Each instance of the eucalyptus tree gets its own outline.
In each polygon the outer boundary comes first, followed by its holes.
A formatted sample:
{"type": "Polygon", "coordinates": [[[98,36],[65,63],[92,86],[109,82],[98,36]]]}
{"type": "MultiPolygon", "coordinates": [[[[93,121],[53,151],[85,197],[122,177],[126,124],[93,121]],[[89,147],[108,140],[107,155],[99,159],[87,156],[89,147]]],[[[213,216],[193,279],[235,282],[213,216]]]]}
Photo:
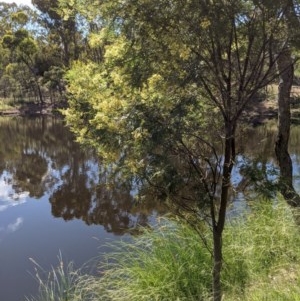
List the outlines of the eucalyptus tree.
{"type": "Polygon", "coordinates": [[[300,197],[295,190],[293,186],[293,170],[292,161],[289,154],[288,147],[289,142],[291,118],[290,103],[290,97],[294,76],[294,65],[297,60],[293,55],[295,51],[299,48],[300,37],[299,32],[300,20],[297,11],[299,11],[299,5],[298,1],[290,0],[271,1],[267,0],[257,0],[253,2],[261,9],[268,10],[271,15],[280,19],[277,33],[274,37],[274,55],[278,56],[276,65],[279,74],[278,95],[278,132],[275,147],[275,151],[280,170],[279,189],[283,196],[290,205],[295,206],[300,206],[300,197]]]}
{"type": "Polygon", "coordinates": [[[37,71],[35,67],[35,56],[38,51],[38,47],[36,41],[32,38],[27,30],[23,29],[19,29],[13,33],[4,35],[2,39],[2,45],[11,51],[13,63],[16,62],[22,64],[29,70],[34,83],[34,87],[36,88],[37,94],[40,102],[43,103],[43,97],[39,81],[39,76],[37,71]]]}
{"type": "MultiPolygon", "coordinates": [[[[4,47],[0,42],[0,82],[2,97],[6,98],[11,94],[12,88],[14,85],[15,80],[5,70],[11,61],[10,51],[4,47]]],[[[11,4],[0,2],[0,37],[2,38],[4,35],[13,30],[15,22],[13,22],[12,16],[18,14],[18,6],[15,4],[11,4]]]]}
{"type": "Polygon", "coordinates": [[[37,13],[26,6],[18,6],[14,4],[8,4],[0,3],[1,7],[0,22],[6,25],[1,27],[0,37],[1,41],[1,76],[1,84],[5,86],[5,90],[4,97],[19,94],[23,99],[27,91],[31,90],[41,102],[43,101],[39,79],[40,79],[39,67],[36,62],[36,58],[39,51],[39,42],[37,42],[40,28],[37,22],[37,13]]]}
{"type": "Polygon", "coordinates": [[[77,26],[76,14],[70,15],[68,19],[65,19],[61,12],[59,8],[59,0],[33,0],[32,2],[35,7],[40,11],[40,19],[43,27],[49,31],[49,38],[51,38],[51,44],[58,45],[61,49],[61,55],[64,66],[68,67],[72,61],[79,58],[80,50],[80,39],[81,39],[79,30],[77,26]]]}
{"type": "Polygon", "coordinates": [[[292,161],[288,152],[288,148],[290,133],[291,116],[290,109],[290,97],[294,76],[294,64],[296,60],[293,56],[293,49],[299,49],[300,37],[299,32],[300,20],[296,12],[296,3],[292,0],[282,0],[279,7],[284,17],[285,28],[284,32],[289,38],[285,45],[283,53],[278,60],[277,67],[280,74],[280,79],[278,87],[278,132],[275,150],[280,169],[280,191],[290,205],[300,207],[300,197],[295,190],[293,184],[293,170],[292,161]]]}
{"type": "MultiPolygon", "coordinates": [[[[79,62],[74,64],[67,77],[69,84],[69,107],[65,112],[68,123],[77,135],[79,141],[96,147],[102,157],[110,166],[111,170],[136,180],[142,193],[145,186],[155,191],[169,204],[176,206],[176,214],[185,215],[196,229],[200,221],[208,218],[213,234],[213,300],[221,300],[222,237],[229,198],[231,175],[236,155],[236,132],[239,119],[256,94],[278,76],[275,66],[284,49],[277,46],[277,56],[273,55],[274,45],[281,18],[251,1],[197,1],[193,0],[183,1],[166,0],[150,1],[145,0],[131,1],[103,1],[95,7],[93,1],[81,1],[76,3],[103,19],[103,26],[97,35],[93,34],[93,46],[101,47],[104,52],[101,62],[79,62]]],[[[285,46],[285,36],[281,43],[285,46]]]]}

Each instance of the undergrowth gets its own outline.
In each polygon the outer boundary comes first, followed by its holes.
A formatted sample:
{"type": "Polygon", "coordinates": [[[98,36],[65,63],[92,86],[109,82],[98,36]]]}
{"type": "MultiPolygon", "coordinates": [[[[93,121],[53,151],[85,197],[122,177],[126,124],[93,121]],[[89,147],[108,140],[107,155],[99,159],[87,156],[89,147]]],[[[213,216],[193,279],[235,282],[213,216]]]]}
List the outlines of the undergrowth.
{"type": "MultiPolygon", "coordinates": [[[[211,253],[206,244],[211,245],[211,231],[207,228],[203,232],[202,238],[183,221],[162,219],[155,229],[145,229],[143,234],[132,238],[130,242],[117,242],[110,246],[114,251],[99,257],[99,276],[86,275],[79,270],[73,270],[72,265],[65,267],[61,265],[48,273],[48,277],[42,279],[40,272],[41,267],[37,268],[37,278],[40,284],[40,295],[35,298],[26,299],[32,301],[153,301],[193,301],[210,300],[211,290],[211,274],[212,264],[211,253]]],[[[282,201],[274,202],[261,201],[252,205],[245,216],[228,221],[223,240],[224,258],[222,277],[224,293],[224,300],[233,301],[259,301],[264,300],[295,301],[300,300],[300,241],[299,228],[297,224],[297,212],[289,207],[282,201]]]]}

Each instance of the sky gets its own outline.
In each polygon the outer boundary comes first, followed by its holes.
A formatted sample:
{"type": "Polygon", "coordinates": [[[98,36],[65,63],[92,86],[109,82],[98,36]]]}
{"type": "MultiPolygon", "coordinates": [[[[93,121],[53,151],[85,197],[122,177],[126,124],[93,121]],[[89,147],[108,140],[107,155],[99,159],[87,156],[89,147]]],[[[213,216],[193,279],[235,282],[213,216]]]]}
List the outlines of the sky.
{"type": "Polygon", "coordinates": [[[13,2],[17,4],[18,5],[22,4],[25,5],[32,6],[31,4],[31,0],[0,0],[0,2],[10,3],[14,3],[13,2]]]}

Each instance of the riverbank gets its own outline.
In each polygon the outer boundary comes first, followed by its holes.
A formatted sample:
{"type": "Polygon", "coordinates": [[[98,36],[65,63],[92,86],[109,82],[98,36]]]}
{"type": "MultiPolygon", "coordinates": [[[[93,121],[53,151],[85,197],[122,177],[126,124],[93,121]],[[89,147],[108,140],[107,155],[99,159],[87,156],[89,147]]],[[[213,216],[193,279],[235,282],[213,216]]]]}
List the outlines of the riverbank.
{"type": "MultiPolygon", "coordinates": [[[[276,119],[278,115],[277,90],[277,85],[271,85],[266,92],[267,96],[259,97],[255,98],[251,103],[247,105],[242,115],[242,121],[256,126],[263,124],[272,119],[276,119]]],[[[291,122],[294,124],[300,124],[300,86],[293,86],[292,88],[290,101],[291,117],[291,122]]]]}
{"type": "Polygon", "coordinates": [[[14,107],[4,108],[6,109],[0,109],[0,116],[32,116],[47,115],[51,115],[59,113],[59,109],[63,108],[65,105],[65,103],[44,103],[42,104],[29,102],[31,103],[25,103],[21,105],[18,105],[14,107]]]}
{"type": "MultiPolygon", "coordinates": [[[[265,123],[270,120],[277,118],[278,114],[278,107],[276,98],[272,97],[265,100],[257,99],[252,102],[245,109],[242,115],[241,120],[246,123],[256,126],[261,125],[265,123]]],[[[29,102],[31,103],[26,103],[12,107],[1,109],[0,107],[0,116],[32,116],[47,115],[51,115],[59,113],[59,109],[66,107],[67,103],[46,103],[42,104],[29,102]]],[[[294,88],[293,93],[294,97],[291,98],[291,117],[292,123],[296,124],[300,124],[300,88],[294,88]]]]}
{"type": "MultiPolygon", "coordinates": [[[[156,228],[151,230],[145,229],[142,235],[133,238],[130,242],[122,241],[109,245],[114,251],[99,258],[96,264],[101,272],[98,276],[91,276],[79,270],[73,270],[71,265],[62,262],[44,278],[39,274],[45,271],[37,267],[37,277],[40,284],[40,295],[26,301],[37,301],[50,300],[49,296],[54,296],[56,300],[76,300],[81,301],[94,300],[113,301],[168,300],[173,301],[177,300],[188,301],[211,300],[211,256],[210,249],[206,247],[211,245],[210,229],[205,224],[201,225],[201,236],[183,221],[160,219],[156,228]]],[[[234,219],[227,226],[224,235],[224,264],[222,278],[224,300],[231,301],[249,301],[274,300],[295,301],[299,300],[300,286],[300,243],[299,230],[296,220],[299,213],[291,208],[281,199],[277,199],[276,204],[266,200],[261,199],[251,204],[251,211],[242,220],[234,219]]]]}
{"type": "MultiPolygon", "coordinates": [[[[254,126],[262,125],[270,120],[276,119],[278,115],[278,108],[277,101],[273,100],[267,100],[263,101],[257,101],[251,104],[251,107],[246,108],[243,114],[241,119],[245,122],[254,126]]],[[[290,108],[291,110],[291,124],[300,124],[300,101],[292,99],[290,108]]]]}
{"type": "MultiPolygon", "coordinates": [[[[275,101],[269,101],[256,101],[247,107],[243,115],[243,120],[255,125],[266,122],[268,119],[272,119],[277,117],[277,105],[275,101]]],[[[0,116],[16,116],[51,115],[56,112],[58,112],[58,108],[63,107],[56,104],[46,103],[42,104],[36,103],[24,103],[24,104],[11,107],[3,109],[0,109],[0,116]]]]}

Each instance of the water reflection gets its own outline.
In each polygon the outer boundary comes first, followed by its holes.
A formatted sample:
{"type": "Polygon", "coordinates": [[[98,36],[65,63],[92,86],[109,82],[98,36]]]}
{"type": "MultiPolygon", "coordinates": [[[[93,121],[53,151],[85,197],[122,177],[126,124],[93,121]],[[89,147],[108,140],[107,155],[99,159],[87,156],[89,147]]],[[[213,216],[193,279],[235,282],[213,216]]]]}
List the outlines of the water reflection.
{"type": "MultiPolygon", "coordinates": [[[[273,197],[276,195],[277,185],[277,180],[279,175],[279,171],[275,154],[275,144],[277,132],[277,123],[275,119],[266,124],[255,128],[247,128],[242,131],[241,135],[238,136],[237,143],[239,153],[236,166],[233,171],[234,189],[239,194],[237,199],[244,201],[247,194],[254,200],[253,196],[259,193],[267,197],[273,197]]],[[[300,126],[292,125],[290,135],[289,151],[293,164],[294,186],[296,190],[300,192],[300,183],[299,179],[300,169],[300,126]]]]}
{"type": "MultiPolygon", "coordinates": [[[[135,203],[131,185],[116,180],[108,185],[108,174],[92,150],[83,150],[75,143],[72,135],[64,126],[62,120],[55,118],[41,117],[36,119],[20,118],[0,118],[0,159],[0,240],[0,300],[18,301],[25,291],[30,292],[30,282],[26,283],[27,270],[33,268],[27,258],[31,257],[47,267],[55,262],[59,250],[71,254],[69,258],[77,263],[80,256],[85,252],[85,260],[90,259],[96,253],[87,253],[98,246],[98,242],[92,244],[90,237],[116,237],[106,232],[121,235],[133,229],[139,224],[146,225],[156,213],[163,213],[166,209],[149,195],[149,201],[141,205],[135,203]],[[64,221],[72,221],[67,226],[64,221]]],[[[265,126],[244,130],[238,140],[239,154],[245,155],[237,157],[244,163],[246,158],[252,166],[263,171],[267,177],[272,167],[276,166],[274,151],[276,124],[270,123],[265,126]]],[[[300,127],[293,127],[291,133],[290,152],[293,160],[296,188],[300,171],[300,127]]],[[[234,195],[236,207],[244,208],[244,187],[249,184],[248,180],[240,169],[236,168],[233,175],[233,185],[238,192],[234,195]]],[[[188,187],[180,193],[188,195],[188,187]]]]}
{"type": "Polygon", "coordinates": [[[62,120],[57,118],[43,117],[31,119],[19,118],[1,118],[0,123],[0,140],[7,142],[0,145],[0,154],[3,159],[0,165],[1,190],[5,197],[1,197],[0,210],[4,210],[9,206],[20,203],[26,196],[39,200],[45,195],[49,195],[49,200],[53,216],[62,218],[67,221],[74,219],[80,219],[88,225],[103,225],[106,230],[115,234],[122,234],[139,224],[146,225],[149,221],[153,212],[164,210],[153,203],[146,206],[136,206],[129,186],[120,183],[116,183],[108,188],[106,174],[93,150],[84,150],[74,141],[74,137],[64,126],[62,120]]]}
{"type": "MultiPolygon", "coordinates": [[[[84,150],[75,142],[72,135],[64,126],[62,120],[48,117],[32,118],[0,118],[0,139],[5,142],[0,145],[0,153],[2,160],[0,164],[0,212],[11,206],[24,203],[27,197],[38,199],[47,194],[51,207],[52,216],[67,220],[80,219],[88,225],[103,225],[106,230],[115,234],[122,234],[139,224],[146,225],[154,212],[164,212],[165,208],[152,201],[142,205],[136,205],[132,193],[132,187],[116,180],[113,186],[107,186],[107,173],[92,150],[84,150]]],[[[251,129],[244,130],[238,139],[239,152],[248,158],[253,167],[262,171],[267,178],[271,168],[276,165],[274,158],[274,148],[276,136],[276,124],[271,122],[264,126],[251,129]]],[[[291,131],[291,139],[290,150],[296,172],[299,167],[300,137],[299,133],[300,127],[293,127],[291,131]]],[[[247,181],[239,169],[234,175],[233,179],[235,188],[240,192],[247,181]]]]}

